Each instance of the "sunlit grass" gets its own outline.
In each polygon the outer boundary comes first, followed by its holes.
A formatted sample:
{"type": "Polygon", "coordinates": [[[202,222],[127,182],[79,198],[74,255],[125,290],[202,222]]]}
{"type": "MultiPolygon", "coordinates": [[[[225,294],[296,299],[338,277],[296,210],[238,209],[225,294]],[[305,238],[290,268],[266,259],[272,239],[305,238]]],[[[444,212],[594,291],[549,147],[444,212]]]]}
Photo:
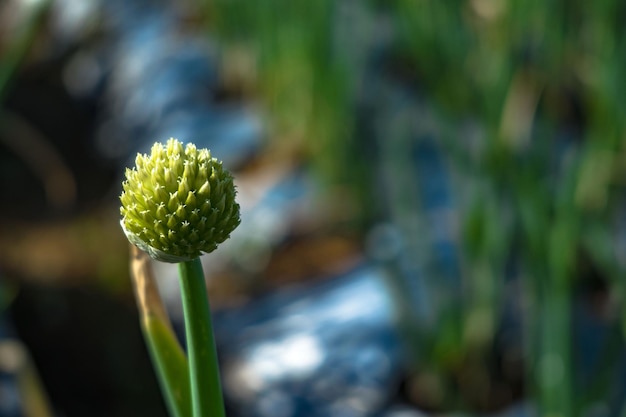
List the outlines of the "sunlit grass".
{"type": "MultiPolygon", "coordinates": [[[[395,89],[407,92],[397,108],[437,125],[438,144],[460,181],[453,181],[452,189],[469,194],[458,208],[461,223],[464,293],[460,301],[451,296],[438,314],[437,332],[417,333],[421,360],[431,361],[422,367],[444,371],[466,357],[483,358],[488,355],[504,301],[504,281],[512,263],[517,266],[514,275],[521,280],[528,391],[545,415],[579,415],[602,396],[589,394],[576,380],[572,344],[572,314],[575,288],[579,283],[581,253],[600,271],[625,316],[623,265],[615,247],[616,229],[625,182],[625,117],[626,32],[622,30],[626,8],[617,0],[590,3],[477,0],[451,2],[400,0],[362,3],[321,1],[303,4],[277,0],[260,3],[221,0],[211,3],[211,14],[217,33],[228,43],[246,44],[256,59],[259,96],[269,108],[276,136],[287,138],[307,150],[325,179],[350,186],[361,203],[365,224],[388,214],[396,222],[423,215],[419,201],[407,200],[406,192],[418,188],[421,180],[408,174],[411,162],[405,159],[416,143],[398,113],[378,117],[387,128],[369,125],[359,100],[372,93],[376,112],[395,100],[383,94],[395,89]],[[350,39],[387,39],[380,50],[367,51],[371,58],[355,62],[353,50],[342,50],[337,38],[351,32],[350,39]],[[391,167],[403,192],[376,189],[375,172],[382,166],[391,167]],[[343,7],[370,17],[374,23],[364,29],[348,19],[337,22],[343,7]],[[410,100],[427,100],[432,117],[419,116],[410,100]],[[469,133],[462,128],[468,123],[478,127],[471,146],[469,133]],[[381,214],[380,197],[389,198],[390,210],[381,214]],[[391,89],[380,88],[379,81],[394,85],[391,89]]],[[[432,291],[445,291],[433,275],[428,281],[432,291]]]]}

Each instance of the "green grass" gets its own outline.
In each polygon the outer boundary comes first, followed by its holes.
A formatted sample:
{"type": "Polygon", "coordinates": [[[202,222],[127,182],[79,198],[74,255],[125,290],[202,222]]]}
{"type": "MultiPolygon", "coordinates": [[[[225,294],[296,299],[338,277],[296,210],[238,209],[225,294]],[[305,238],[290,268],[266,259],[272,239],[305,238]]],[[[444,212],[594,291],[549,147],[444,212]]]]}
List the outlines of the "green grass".
{"type": "Polygon", "coordinates": [[[6,95],[10,82],[17,71],[20,64],[27,54],[33,41],[41,27],[42,20],[51,3],[49,0],[34,1],[31,6],[24,6],[26,10],[21,17],[21,21],[15,25],[16,30],[7,37],[0,52],[0,105],[6,95]]]}
{"type": "MultiPolygon", "coordinates": [[[[425,368],[446,371],[464,357],[487,357],[503,299],[503,283],[508,259],[516,259],[522,277],[528,394],[537,402],[543,415],[579,416],[602,395],[588,396],[577,382],[572,355],[572,308],[575,288],[581,283],[580,258],[588,259],[608,283],[610,292],[621,310],[622,326],[626,330],[626,286],[614,244],[616,216],[621,213],[626,175],[626,81],[626,31],[622,30],[626,7],[618,0],[587,3],[579,1],[477,0],[467,1],[395,0],[364,2],[363,8],[372,16],[385,16],[394,34],[387,48],[401,70],[396,81],[415,88],[431,104],[451,167],[464,180],[455,185],[472,189],[462,207],[463,276],[468,292],[460,304],[451,299],[440,312],[439,332],[419,333],[415,341],[425,368]],[[459,127],[469,119],[480,127],[482,146],[474,155],[467,152],[465,132],[459,127]],[[575,145],[557,150],[557,138],[570,134],[575,145]]],[[[259,96],[268,104],[276,135],[298,139],[326,180],[350,187],[359,199],[365,226],[381,215],[375,202],[382,192],[376,189],[371,154],[359,151],[365,135],[355,117],[358,90],[377,87],[360,84],[365,68],[349,58],[352,51],[336,48],[338,2],[297,3],[278,0],[254,3],[220,0],[212,3],[213,25],[224,42],[245,43],[257,55],[259,96]]],[[[389,114],[387,127],[376,131],[382,165],[392,167],[401,191],[415,186],[416,178],[402,176],[405,155],[412,145],[403,135],[402,117],[389,114]]],[[[419,203],[391,190],[390,213],[397,219],[420,215],[419,203]]],[[[599,372],[597,386],[607,387],[607,372],[599,372]]],[[[376,38],[377,34],[355,31],[352,38],[376,38]]],[[[451,401],[454,407],[463,407],[463,401],[451,401]]]]}

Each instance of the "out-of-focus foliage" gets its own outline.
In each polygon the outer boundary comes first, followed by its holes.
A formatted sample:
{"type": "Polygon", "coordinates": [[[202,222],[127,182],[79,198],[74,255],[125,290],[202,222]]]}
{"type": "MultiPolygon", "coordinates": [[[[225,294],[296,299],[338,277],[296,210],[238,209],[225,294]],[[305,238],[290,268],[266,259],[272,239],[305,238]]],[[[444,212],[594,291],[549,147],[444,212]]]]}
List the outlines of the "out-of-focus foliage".
{"type": "MultiPolygon", "coordinates": [[[[437,312],[436,324],[414,337],[424,368],[435,368],[435,374],[462,366],[469,359],[484,367],[512,290],[522,316],[527,392],[535,398],[544,413],[570,416],[596,403],[605,393],[580,382],[572,352],[574,314],[579,292],[598,277],[608,289],[602,308],[611,311],[613,305],[626,312],[623,251],[624,237],[625,119],[622,115],[626,98],[626,32],[623,27],[626,5],[616,0],[587,3],[562,0],[546,2],[475,0],[445,2],[422,0],[316,2],[303,4],[277,0],[251,5],[247,2],[219,0],[211,3],[208,15],[226,41],[254,52],[251,66],[260,99],[269,102],[277,133],[300,138],[328,179],[349,187],[368,228],[375,221],[389,216],[405,235],[410,248],[417,249],[425,237],[411,232],[410,224],[424,220],[423,202],[409,195],[434,173],[424,169],[416,178],[411,164],[432,165],[432,159],[411,160],[407,157],[422,143],[417,130],[435,137],[435,148],[444,153],[444,164],[451,173],[454,217],[437,216],[435,220],[461,223],[451,234],[462,243],[459,294],[430,279],[427,288],[447,294],[437,312]],[[387,189],[376,188],[381,172],[391,176],[387,189]],[[390,103],[400,103],[384,116],[371,115],[390,103]]],[[[467,383],[488,391],[484,370],[468,369],[467,383]]],[[[608,381],[596,375],[597,386],[608,381]]]]}
{"type": "Polygon", "coordinates": [[[247,3],[238,1],[212,1],[208,7],[209,27],[222,35],[221,40],[225,42],[226,60],[230,74],[241,84],[250,86],[254,95],[264,104],[272,121],[272,134],[278,141],[278,151],[291,155],[296,154],[313,155],[312,161],[327,181],[341,182],[354,178],[352,171],[355,161],[352,147],[356,145],[350,141],[353,125],[352,102],[354,98],[350,75],[347,70],[346,59],[336,45],[337,37],[334,29],[337,19],[337,6],[333,1],[324,0],[303,4],[281,1],[247,3]]]}
{"type": "MultiPolygon", "coordinates": [[[[66,113],[46,112],[68,108],[63,104],[46,109],[47,90],[37,83],[27,97],[9,96],[14,107],[22,98],[64,129],[57,142],[118,161],[163,132],[179,131],[207,139],[240,165],[259,152],[261,163],[281,171],[291,160],[311,162],[333,196],[330,202],[340,213],[333,218],[359,232],[368,251],[394,278],[388,282],[413,361],[405,394],[422,409],[494,409],[526,396],[546,415],[577,415],[593,409],[617,415],[623,407],[623,382],[618,375],[626,325],[624,186],[626,175],[625,119],[626,3],[619,1],[429,0],[203,1],[207,39],[219,46],[205,56],[205,44],[189,40],[160,1],[131,2],[65,2],[95,10],[106,4],[109,12],[78,20],[94,24],[93,39],[100,19],[115,36],[82,50],[80,40],[65,52],[73,63],[61,71],[77,107],[66,113]],[[236,101],[257,103],[271,121],[270,143],[260,141],[256,118],[227,113],[236,101]],[[82,137],[84,102],[98,99],[95,139],[82,137]],[[587,333],[589,322],[604,332],[587,333]]],[[[10,219],[1,248],[4,273],[34,277],[95,277],[117,292],[127,291],[125,248],[114,214],[106,213],[46,227],[10,219]]],[[[9,106],[0,116],[8,155],[23,159],[52,206],[67,210],[81,195],[99,203],[108,177],[95,186],[96,176],[76,175],[73,183],[48,173],[67,171],[54,149],[25,129],[9,106]]],[[[0,28],[0,97],[28,51],[35,28],[51,43],[38,17],[44,2],[26,2],[33,14],[0,28]]],[[[289,233],[285,213],[292,210],[288,201],[269,194],[264,217],[245,233],[269,236],[258,251],[239,250],[240,264],[269,258],[269,251],[289,233]]],[[[9,180],[5,194],[11,210],[47,215],[15,195],[26,186],[9,180]]],[[[308,194],[307,182],[285,174],[286,195],[308,194]]],[[[93,172],[91,163],[72,164],[75,173],[93,172]]],[[[318,249],[311,264],[331,263],[318,249]]],[[[314,206],[303,217],[311,218],[323,211],[314,206]]],[[[252,194],[263,194],[257,181],[251,184],[252,194]]],[[[198,22],[190,12],[187,30],[198,22]]],[[[77,161],[85,160],[85,152],[76,151],[77,161]]],[[[297,265],[309,275],[314,267],[297,265]]],[[[116,346],[110,357],[120,357],[116,346]]]]}
{"type": "Polygon", "coordinates": [[[5,9],[1,15],[0,22],[2,25],[2,30],[0,30],[0,100],[4,97],[6,88],[18,65],[28,51],[30,45],[41,23],[43,14],[49,7],[51,1],[43,0],[39,0],[27,5],[16,2],[8,2],[3,5],[5,9]]]}

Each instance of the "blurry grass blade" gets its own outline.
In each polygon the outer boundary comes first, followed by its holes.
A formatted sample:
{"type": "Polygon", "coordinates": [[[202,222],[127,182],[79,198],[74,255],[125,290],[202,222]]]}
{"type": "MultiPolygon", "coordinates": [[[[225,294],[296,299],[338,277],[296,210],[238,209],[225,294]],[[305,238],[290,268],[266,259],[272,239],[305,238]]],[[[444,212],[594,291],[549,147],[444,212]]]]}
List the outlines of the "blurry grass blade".
{"type": "Polygon", "coordinates": [[[170,413],[174,417],[192,417],[190,388],[189,385],[189,371],[186,357],[183,350],[176,337],[158,291],[148,255],[131,244],[131,262],[130,269],[137,302],[141,318],[141,325],[170,413]]]}
{"type": "Polygon", "coordinates": [[[0,102],[2,101],[6,92],[6,88],[8,83],[22,59],[26,54],[40,26],[41,19],[51,3],[51,0],[38,0],[40,1],[24,2],[29,8],[23,15],[24,19],[13,27],[19,28],[14,35],[0,51],[0,102]]]}
{"type": "Polygon", "coordinates": [[[518,71],[514,76],[504,104],[500,126],[500,134],[502,138],[512,149],[526,148],[530,142],[535,113],[538,105],[541,88],[531,74],[528,74],[522,71],[518,71]]]}
{"type": "Polygon", "coordinates": [[[10,304],[15,298],[18,292],[18,288],[17,284],[7,282],[7,280],[0,280],[0,313],[6,310],[10,304]]]}
{"type": "Polygon", "coordinates": [[[53,415],[47,395],[42,386],[41,382],[30,357],[22,344],[16,341],[6,340],[0,343],[0,372],[11,374],[15,374],[24,417],[52,417],[53,415]]]}
{"type": "Polygon", "coordinates": [[[2,126],[0,126],[0,144],[5,146],[21,159],[40,180],[45,190],[48,204],[57,209],[68,209],[76,203],[77,195],[77,183],[72,171],[67,165],[63,157],[51,142],[50,138],[40,131],[27,119],[14,112],[4,110],[2,120],[2,126]],[[17,136],[21,140],[14,140],[17,136]]]}

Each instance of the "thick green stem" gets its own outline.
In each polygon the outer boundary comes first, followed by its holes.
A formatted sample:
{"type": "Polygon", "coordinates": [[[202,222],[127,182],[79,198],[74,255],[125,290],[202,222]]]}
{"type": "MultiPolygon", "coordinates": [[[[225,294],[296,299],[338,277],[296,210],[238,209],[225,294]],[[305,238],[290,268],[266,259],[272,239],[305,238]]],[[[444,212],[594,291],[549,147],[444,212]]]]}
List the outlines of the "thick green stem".
{"type": "Polygon", "coordinates": [[[180,263],[179,266],[182,301],[184,313],[192,397],[193,413],[194,417],[225,417],[225,413],[220,378],[217,355],[213,333],[210,309],[203,271],[199,258],[193,260],[180,263]]]}

